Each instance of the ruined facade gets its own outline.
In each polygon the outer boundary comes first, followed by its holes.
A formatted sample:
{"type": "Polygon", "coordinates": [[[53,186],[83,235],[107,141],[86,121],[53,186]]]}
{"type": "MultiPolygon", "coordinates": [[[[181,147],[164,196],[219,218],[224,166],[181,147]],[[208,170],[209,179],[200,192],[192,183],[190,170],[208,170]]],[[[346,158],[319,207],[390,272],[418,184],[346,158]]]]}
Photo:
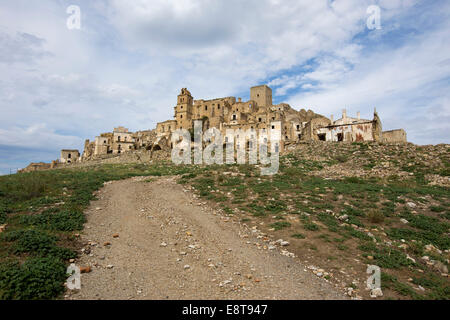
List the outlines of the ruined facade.
{"type": "Polygon", "coordinates": [[[351,142],[374,141],[381,141],[381,123],[375,110],[373,120],[365,119],[360,119],[360,114],[358,111],[356,118],[347,116],[346,110],[344,109],[341,118],[333,122],[333,116],[331,116],[327,124],[326,122],[319,123],[314,126],[314,122],[310,127],[310,131],[304,136],[313,140],[332,141],[337,142],[344,141],[351,142]]]}
{"type": "Polygon", "coordinates": [[[261,85],[250,88],[250,100],[243,102],[241,98],[229,97],[219,98],[208,100],[194,100],[189,90],[183,88],[177,98],[177,104],[174,108],[174,120],[169,120],[158,124],[156,129],[158,138],[164,136],[169,138],[172,133],[178,129],[192,130],[194,121],[201,120],[203,124],[203,131],[212,128],[217,128],[221,132],[223,139],[223,143],[227,143],[230,138],[226,133],[228,129],[239,129],[254,132],[255,138],[260,130],[269,134],[270,130],[275,130],[279,129],[281,133],[281,138],[279,147],[281,152],[285,144],[300,141],[305,126],[313,119],[323,119],[327,124],[328,122],[326,118],[309,110],[307,111],[303,109],[299,111],[292,109],[288,104],[282,103],[277,105],[273,105],[272,100],[272,89],[266,85],[261,85]]]}
{"type": "Polygon", "coordinates": [[[93,143],[93,153],[90,151],[90,155],[114,154],[118,154],[130,151],[134,149],[134,141],[133,133],[126,128],[122,127],[118,127],[113,129],[113,133],[103,133],[99,136],[96,137],[93,143]]]}
{"type": "Polygon", "coordinates": [[[255,131],[255,138],[260,131],[269,134],[270,130],[279,130],[282,135],[277,149],[282,152],[286,145],[306,141],[360,142],[365,141],[392,142],[406,142],[406,134],[403,129],[394,130],[383,132],[380,118],[375,109],[373,119],[362,119],[358,111],[356,117],[349,117],[344,109],[341,119],[335,120],[305,109],[297,111],[288,104],[284,103],[273,105],[271,88],[266,85],[261,85],[250,88],[250,100],[244,101],[240,98],[226,97],[207,100],[201,99],[195,101],[188,88],[182,88],[177,98],[177,102],[174,108],[174,118],[157,124],[154,130],[139,131],[134,133],[123,127],[116,127],[112,132],[100,134],[93,142],[86,140],[83,154],[81,158],[82,161],[113,155],[118,155],[136,150],[147,150],[151,152],[163,149],[168,151],[172,147],[171,138],[174,131],[178,129],[185,129],[192,132],[196,120],[202,120],[203,131],[214,127],[220,130],[224,144],[229,142],[232,137],[227,135],[227,129],[241,129],[250,132],[251,137],[255,131]]]}
{"type": "Polygon", "coordinates": [[[367,141],[390,142],[406,142],[406,135],[390,132],[383,135],[381,121],[375,109],[373,119],[361,119],[358,111],[356,118],[348,117],[345,109],[341,118],[334,122],[333,117],[327,118],[310,110],[295,110],[285,103],[273,105],[271,88],[265,85],[250,88],[250,100],[243,102],[241,98],[229,97],[207,100],[194,100],[189,90],[183,88],[177,98],[177,104],[174,108],[174,119],[159,123],[156,129],[158,137],[165,136],[170,137],[171,133],[178,129],[192,130],[194,120],[201,120],[203,124],[203,130],[214,127],[220,130],[225,144],[227,139],[226,129],[239,129],[255,131],[262,129],[265,133],[273,129],[280,129],[281,135],[280,147],[282,151],[285,145],[302,141],[309,141],[313,140],[357,142],[367,141]]]}
{"type": "Polygon", "coordinates": [[[80,157],[80,154],[78,150],[72,149],[63,149],[62,151],[61,149],[60,162],[61,163],[69,163],[67,164],[73,163],[79,161],[80,157]]]}

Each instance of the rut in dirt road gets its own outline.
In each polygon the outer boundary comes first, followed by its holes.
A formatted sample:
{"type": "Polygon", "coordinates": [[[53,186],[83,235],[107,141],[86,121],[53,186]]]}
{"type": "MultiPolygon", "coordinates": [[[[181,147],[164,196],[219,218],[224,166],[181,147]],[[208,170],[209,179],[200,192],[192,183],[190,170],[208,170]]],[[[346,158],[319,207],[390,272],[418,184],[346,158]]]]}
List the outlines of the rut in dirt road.
{"type": "Polygon", "coordinates": [[[305,270],[299,259],[281,255],[278,250],[261,250],[264,242],[256,237],[254,231],[234,217],[225,217],[203,204],[192,194],[176,183],[174,178],[162,178],[146,183],[147,178],[139,177],[105,184],[98,194],[99,200],[94,201],[86,212],[87,220],[81,239],[86,243],[91,242],[76,264],[80,266],[91,266],[92,271],[81,275],[81,291],[68,292],[66,299],[346,299],[343,295],[328,283],[305,270]],[[254,242],[261,242],[257,247],[254,242]]]}

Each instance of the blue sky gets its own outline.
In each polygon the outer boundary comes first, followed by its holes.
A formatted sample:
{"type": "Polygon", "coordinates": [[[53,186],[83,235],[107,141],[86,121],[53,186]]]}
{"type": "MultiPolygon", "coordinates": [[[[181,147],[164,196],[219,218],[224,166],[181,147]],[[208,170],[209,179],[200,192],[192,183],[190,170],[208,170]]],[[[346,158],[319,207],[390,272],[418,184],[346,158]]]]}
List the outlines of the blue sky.
{"type": "Polygon", "coordinates": [[[230,0],[226,1],[192,0],[30,1],[0,1],[0,175],[25,166],[30,162],[49,161],[58,158],[61,148],[83,148],[84,141],[121,124],[133,131],[154,128],[157,122],[172,118],[177,95],[181,87],[187,87],[196,99],[232,96],[248,98],[250,86],[266,83],[273,88],[274,103],[286,102],[296,109],[311,109],[325,116],[339,118],[344,107],[350,116],[360,111],[363,118],[371,118],[376,106],[385,130],[405,128],[409,141],[419,144],[450,143],[450,1],[383,0],[314,0],[230,0]],[[78,5],[81,11],[81,30],[69,30],[66,26],[68,5],[78,5]],[[368,30],[366,23],[368,18],[367,9],[371,5],[380,6],[381,29],[368,30]]]}

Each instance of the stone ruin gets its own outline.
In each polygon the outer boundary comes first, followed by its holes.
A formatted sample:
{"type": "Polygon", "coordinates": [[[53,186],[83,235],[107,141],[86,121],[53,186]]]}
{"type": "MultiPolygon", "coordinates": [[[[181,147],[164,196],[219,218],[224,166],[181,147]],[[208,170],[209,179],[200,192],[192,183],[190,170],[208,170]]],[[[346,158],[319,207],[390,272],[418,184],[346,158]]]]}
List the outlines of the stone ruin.
{"type": "Polygon", "coordinates": [[[250,100],[243,102],[241,98],[229,97],[219,98],[208,100],[194,100],[191,94],[187,88],[182,88],[174,108],[174,119],[158,123],[155,129],[133,132],[123,127],[114,128],[112,132],[103,133],[96,137],[94,141],[86,140],[82,155],[76,150],[62,150],[60,159],[48,164],[30,164],[25,170],[29,171],[53,168],[57,166],[116,157],[139,151],[145,151],[152,157],[160,151],[170,155],[172,144],[170,143],[173,132],[178,129],[193,130],[193,122],[200,119],[203,124],[203,130],[214,127],[220,130],[226,144],[226,129],[261,130],[281,129],[281,138],[278,148],[282,153],[287,145],[309,141],[356,142],[372,141],[390,143],[407,143],[406,132],[402,129],[382,131],[382,123],[375,109],[373,119],[361,119],[359,111],[355,117],[348,117],[345,108],[340,119],[334,120],[333,115],[328,118],[309,110],[302,109],[298,111],[292,108],[289,104],[283,103],[272,105],[272,89],[266,85],[261,85],[250,88],[250,100]]]}

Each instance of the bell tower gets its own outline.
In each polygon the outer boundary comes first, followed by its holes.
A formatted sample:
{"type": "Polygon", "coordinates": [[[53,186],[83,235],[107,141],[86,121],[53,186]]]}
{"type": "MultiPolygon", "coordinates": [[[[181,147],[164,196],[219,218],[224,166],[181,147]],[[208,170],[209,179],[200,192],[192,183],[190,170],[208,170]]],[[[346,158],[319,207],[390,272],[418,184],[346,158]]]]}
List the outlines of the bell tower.
{"type": "Polygon", "coordinates": [[[175,119],[177,122],[177,129],[183,128],[184,129],[190,129],[192,126],[192,119],[193,99],[190,92],[186,88],[182,88],[180,93],[177,98],[177,105],[175,108],[175,119]]]}

